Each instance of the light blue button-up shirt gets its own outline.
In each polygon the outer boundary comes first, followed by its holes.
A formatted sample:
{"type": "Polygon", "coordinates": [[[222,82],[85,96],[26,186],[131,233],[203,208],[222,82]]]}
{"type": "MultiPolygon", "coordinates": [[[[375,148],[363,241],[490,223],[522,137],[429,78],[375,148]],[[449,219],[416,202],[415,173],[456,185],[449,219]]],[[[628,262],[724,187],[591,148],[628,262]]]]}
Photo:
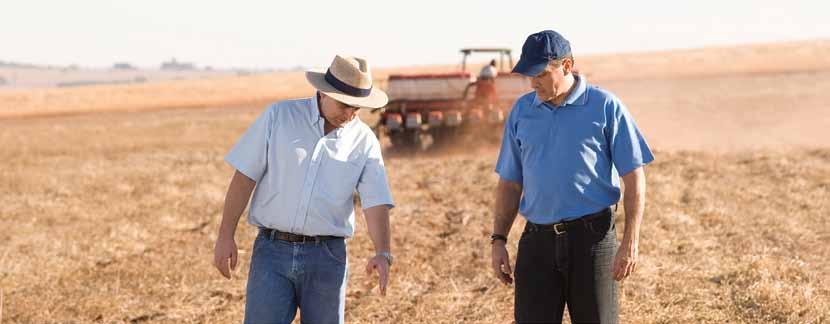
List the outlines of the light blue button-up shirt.
{"type": "Polygon", "coordinates": [[[610,92],[588,84],[584,77],[577,76],[575,89],[558,108],[540,100],[534,92],[520,97],[515,104],[505,124],[504,134],[496,170],[500,177],[523,185],[523,196],[520,203],[520,212],[528,221],[539,224],[550,224],[573,219],[599,211],[618,202],[621,197],[619,175],[624,175],[654,160],[654,158],[646,142],[625,105],[610,92]]]}
{"type": "Polygon", "coordinates": [[[247,130],[225,158],[230,165],[257,183],[251,202],[248,221],[251,225],[304,235],[327,235],[351,237],[354,231],[353,193],[358,190],[363,208],[385,205],[394,207],[387,180],[379,142],[370,128],[358,118],[324,136],[324,120],[320,115],[316,96],[311,98],[281,101],[270,106],[247,130]]]}

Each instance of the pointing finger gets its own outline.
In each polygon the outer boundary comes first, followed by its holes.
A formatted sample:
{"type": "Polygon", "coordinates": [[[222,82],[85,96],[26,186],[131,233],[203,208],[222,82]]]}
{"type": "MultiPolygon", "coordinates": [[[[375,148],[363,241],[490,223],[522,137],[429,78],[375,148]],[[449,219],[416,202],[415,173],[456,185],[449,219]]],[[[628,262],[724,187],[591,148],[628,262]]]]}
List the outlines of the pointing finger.
{"type": "Polygon", "coordinates": [[[238,252],[234,250],[234,251],[231,252],[230,261],[230,266],[231,270],[235,270],[237,265],[238,257],[238,252]]]}
{"type": "Polygon", "coordinates": [[[378,270],[379,276],[379,283],[380,291],[382,296],[386,296],[386,290],[388,282],[388,267],[380,266],[377,267],[378,270]]]}

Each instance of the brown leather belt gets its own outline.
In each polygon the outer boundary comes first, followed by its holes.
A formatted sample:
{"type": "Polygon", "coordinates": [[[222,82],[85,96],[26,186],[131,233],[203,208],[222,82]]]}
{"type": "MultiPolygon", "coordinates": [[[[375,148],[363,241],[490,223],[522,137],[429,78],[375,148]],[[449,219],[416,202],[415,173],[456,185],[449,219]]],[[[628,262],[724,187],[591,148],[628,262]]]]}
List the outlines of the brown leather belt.
{"type": "Polygon", "coordinates": [[[542,231],[546,231],[553,232],[558,235],[569,231],[578,226],[586,227],[589,222],[601,217],[611,215],[611,208],[606,208],[596,213],[586,215],[576,219],[568,221],[552,224],[537,224],[529,222],[526,225],[525,231],[533,232],[542,231]]]}
{"type": "Polygon", "coordinates": [[[298,234],[283,232],[274,229],[264,228],[260,228],[260,232],[266,237],[272,240],[278,240],[296,243],[318,242],[327,240],[336,239],[343,239],[343,237],[335,236],[309,236],[298,234]]]}

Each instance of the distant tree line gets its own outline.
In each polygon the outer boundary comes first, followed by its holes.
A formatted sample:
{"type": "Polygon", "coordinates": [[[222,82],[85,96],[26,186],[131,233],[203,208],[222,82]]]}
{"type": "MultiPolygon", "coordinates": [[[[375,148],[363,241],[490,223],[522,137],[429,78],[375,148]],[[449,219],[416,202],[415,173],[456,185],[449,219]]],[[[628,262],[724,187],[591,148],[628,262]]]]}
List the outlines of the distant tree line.
{"type": "Polygon", "coordinates": [[[40,66],[32,64],[27,63],[11,62],[7,62],[0,60],[0,67],[4,67],[23,68],[43,68],[52,69],[57,67],[49,66],[40,66]]]}

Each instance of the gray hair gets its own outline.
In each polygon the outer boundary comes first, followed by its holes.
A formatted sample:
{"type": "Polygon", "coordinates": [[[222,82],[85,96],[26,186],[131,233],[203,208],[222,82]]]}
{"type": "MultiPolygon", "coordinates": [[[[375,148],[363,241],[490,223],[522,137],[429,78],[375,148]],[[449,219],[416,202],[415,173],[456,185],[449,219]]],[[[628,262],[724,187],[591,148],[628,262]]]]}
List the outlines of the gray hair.
{"type": "Polygon", "coordinates": [[[566,59],[570,59],[573,63],[574,60],[573,57],[571,53],[569,53],[561,58],[549,61],[549,65],[553,65],[553,67],[557,68],[561,66],[566,59]]]}

